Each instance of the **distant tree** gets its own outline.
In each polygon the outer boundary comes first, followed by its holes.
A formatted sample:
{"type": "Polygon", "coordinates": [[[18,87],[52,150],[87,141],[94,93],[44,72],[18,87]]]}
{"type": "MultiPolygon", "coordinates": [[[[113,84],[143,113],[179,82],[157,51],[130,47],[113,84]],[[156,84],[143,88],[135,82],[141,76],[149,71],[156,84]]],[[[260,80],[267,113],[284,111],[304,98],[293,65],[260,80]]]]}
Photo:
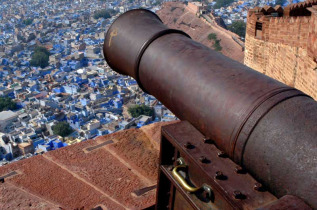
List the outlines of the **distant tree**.
{"type": "Polygon", "coordinates": [[[136,105],[136,106],[128,108],[128,112],[130,113],[132,117],[136,118],[140,116],[140,115],[153,116],[154,112],[152,108],[145,105],[136,105]]]}
{"type": "MultiPolygon", "coordinates": [[[[151,5],[155,6],[159,5],[163,2],[156,0],[158,1],[156,1],[151,5]]],[[[133,1],[133,0],[129,0],[131,4],[133,1]],[[132,1],[132,2],[131,3],[131,1],[132,1]]]]}
{"type": "Polygon", "coordinates": [[[116,10],[110,9],[104,9],[96,11],[95,12],[93,16],[96,20],[97,19],[102,18],[107,19],[114,15],[116,15],[118,12],[116,10]]]}
{"type": "Polygon", "coordinates": [[[29,18],[28,19],[24,19],[22,22],[24,23],[22,24],[29,25],[33,23],[33,19],[29,18]]]}
{"type": "Polygon", "coordinates": [[[45,54],[41,52],[37,52],[39,53],[34,53],[32,56],[30,63],[31,66],[35,66],[43,68],[47,67],[49,65],[48,60],[49,62],[49,57],[45,54]]]}
{"type": "Polygon", "coordinates": [[[208,35],[208,39],[211,40],[216,40],[217,39],[217,35],[215,33],[211,33],[208,35]]]}
{"type": "Polygon", "coordinates": [[[20,34],[18,34],[17,37],[18,40],[23,42],[27,42],[26,41],[25,37],[20,34]]]}
{"type": "Polygon", "coordinates": [[[246,23],[243,21],[234,21],[230,26],[229,24],[228,29],[234,33],[235,33],[241,37],[245,37],[246,31],[246,23]]]}
{"type": "Polygon", "coordinates": [[[17,108],[17,104],[14,102],[13,102],[11,98],[7,97],[0,97],[0,112],[7,110],[16,110],[17,108]]]}
{"type": "Polygon", "coordinates": [[[57,124],[52,127],[53,133],[56,135],[62,136],[63,138],[69,135],[73,132],[73,130],[70,125],[66,122],[58,122],[57,124]]]}
{"type": "Polygon", "coordinates": [[[220,9],[218,8],[229,6],[232,2],[233,4],[234,0],[216,0],[216,4],[214,6],[215,9],[220,9]]]}
{"type": "Polygon", "coordinates": [[[214,45],[213,43],[213,48],[217,51],[221,51],[222,49],[221,45],[220,44],[221,39],[220,41],[220,39],[218,40],[219,39],[215,40],[214,45]]]}
{"type": "Polygon", "coordinates": [[[35,33],[30,34],[30,36],[28,38],[27,42],[29,42],[35,39],[37,37],[33,34],[35,33]]]}
{"type": "Polygon", "coordinates": [[[213,48],[213,49],[217,51],[221,51],[222,49],[221,44],[220,46],[220,41],[222,40],[218,39],[217,40],[217,35],[215,33],[211,33],[208,35],[208,39],[211,41],[212,40],[214,41],[213,48]]]}
{"type": "Polygon", "coordinates": [[[286,2],[288,0],[276,0],[275,4],[276,3],[274,6],[279,5],[283,6],[286,2]]]}
{"type": "Polygon", "coordinates": [[[35,66],[43,68],[47,67],[49,64],[49,57],[50,53],[49,52],[46,48],[37,46],[35,49],[33,54],[31,58],[30,64],[31,66],[35,66]]]}
{"type": "Polygon", "coordinates": [[[34,52],[41,52],[47,55],[48,57],[50,55],[49,51],[44,47],[38,46],[36,46],[34,50],[34,52]]]}

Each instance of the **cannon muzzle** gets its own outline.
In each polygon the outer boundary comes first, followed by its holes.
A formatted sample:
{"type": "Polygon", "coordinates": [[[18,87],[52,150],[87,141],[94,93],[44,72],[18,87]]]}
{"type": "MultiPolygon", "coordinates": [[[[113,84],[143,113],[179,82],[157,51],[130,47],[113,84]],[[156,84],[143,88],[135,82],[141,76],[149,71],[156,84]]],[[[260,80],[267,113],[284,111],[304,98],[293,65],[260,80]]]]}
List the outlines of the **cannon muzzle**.
{"type": "MultiPolygon", "coordinates": [[[[234,161],[247,169],[254,177],[260,181],[275,195],[279,197],[288,194],[300,197],[314,208],[317,208],[316,190],[317,176],[316,156],[317,140],[317,102],[299,90],[283,84],[221,54],[193,40],[185,33],[181,31],[167,28],[157,15],[147,10],[139,9],[129,11],[120,16],[111,26],[106,35],[103,49],[106,61],[112,69],[122,74],[129,75],[136,79],[141,88],[158,99],[180,119],[188,121],[205,136],[210,139],[234,161]]],[[[202,141],[201,138],[194,141],[202,141]]]]}

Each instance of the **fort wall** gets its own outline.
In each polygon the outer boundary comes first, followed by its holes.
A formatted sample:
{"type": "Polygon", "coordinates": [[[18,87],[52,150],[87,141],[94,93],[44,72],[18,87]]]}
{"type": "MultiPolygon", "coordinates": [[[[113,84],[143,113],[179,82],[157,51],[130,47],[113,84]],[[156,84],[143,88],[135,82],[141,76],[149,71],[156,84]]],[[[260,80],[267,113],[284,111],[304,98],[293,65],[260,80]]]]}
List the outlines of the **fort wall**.
{"type": "Polygon", "coordinates": [[[272,7],[250,9],[247,24],[247,29],[245,47],[245,56],[244,63],[248,66],[258,71],[282,82],[288,85],[296,88],[311,96],[317,101],[317,65],[316,61],[317,55],[316,29],[315,2],[303,2],[303,3],[291,5],[283,10],[279,7],[273,9],[272,7]]]}

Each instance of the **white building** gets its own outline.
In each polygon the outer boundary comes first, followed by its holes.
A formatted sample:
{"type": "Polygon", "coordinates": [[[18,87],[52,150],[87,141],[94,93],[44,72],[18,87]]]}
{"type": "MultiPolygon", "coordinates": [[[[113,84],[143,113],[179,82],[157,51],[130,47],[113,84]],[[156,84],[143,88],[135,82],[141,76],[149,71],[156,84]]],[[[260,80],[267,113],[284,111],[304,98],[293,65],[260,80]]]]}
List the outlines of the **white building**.
{"type": "Polygon", "coordinates": [[[8,110],[10,111],[4,111],[0,112],[0,132],[9,132],[12,127],[12,123],[16,121],[17,121],[18,117],[18,114],[13,112],[13,111],[8,110]]]}
{"type": "Polygon", "coordinates": [[[96,120],[93,120],[89,123],[87,125],[87,130],[91,131],[92,130],[96,129],[100,127],[100,121],[99,121],[95,119],[96,120]]]}

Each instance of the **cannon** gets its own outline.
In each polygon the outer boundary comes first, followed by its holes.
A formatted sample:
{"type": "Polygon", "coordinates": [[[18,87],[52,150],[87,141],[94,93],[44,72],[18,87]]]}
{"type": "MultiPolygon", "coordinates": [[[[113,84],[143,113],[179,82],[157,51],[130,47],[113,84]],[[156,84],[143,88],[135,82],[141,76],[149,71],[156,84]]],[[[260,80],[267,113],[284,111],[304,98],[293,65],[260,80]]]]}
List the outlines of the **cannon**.
{"type": "Polygon", "coordinates": [[[180,194],[174,193],[174,205],[182,205],[184,199],[194,208],[207,208],[211,206],[223,209],[247,208],[258,208],[271,205],[275,199],[279,199],[279,206],[294,203],[293,207],[303,208],[303,204],[317,209],[317,168],[316,164],[317,132],[317,102],[302,92],[279,82],[192,40],[189,35],[180,30],[168,29],[156,14],[144,9],[139,9],[126,12],[117,18],[106,33],[103,49],[105,59],[110,67],[117,72],[135,78],[141,88],[158,99],[182,121],[178,124],[162,129],[161,162],[157,201],[157,208],[171,208],[172,203],[161,192],[171,193],[169,187],[161,187],[162,182],[170,182],[180,194]],[[197,204],[196,198],[190,192],[196,185],[209,186],[198,188],[206,190],[210,200],[197,204]],[[243,190],[233,189],[235,185],[251,179],[259,186],[252,189],[243,189],[250,184],[240,186],[243,190]],[[184,166],[187,175],[181,176],[178,166],[184,166]],[[236,167],[236,175],[231,175],[231,167],[236,167]],[[221,160],[216,159],[211,155],[216,152],[221,160]],[[172,165],[173,169],[169,170],[162,165],[172,165]],[[215,168],[217,164],[223,168],[221,172],[215,168]],[[270,194],[259,195],[259,191],[270,194]],[[228,162],[223,162],[226,156],[228,162]],[[248,172],[243,175],[242,170],[248,172]]]}

